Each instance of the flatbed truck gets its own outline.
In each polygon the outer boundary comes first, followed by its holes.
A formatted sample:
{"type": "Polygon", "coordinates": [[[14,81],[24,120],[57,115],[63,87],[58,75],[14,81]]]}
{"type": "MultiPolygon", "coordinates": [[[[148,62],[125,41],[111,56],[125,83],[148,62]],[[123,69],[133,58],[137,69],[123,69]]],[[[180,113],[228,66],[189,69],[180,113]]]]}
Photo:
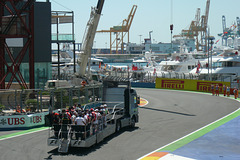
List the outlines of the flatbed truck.
{"type": "Polygon", "coordinates": [[[139,122],[138,111],[138,106],[140,99],[135,90],[130,88],[130,81],[112,79],[108,79],[103,81],[103,101],[98,101],[94,103],[85,104],[84,109],[88,109],[93,108],[100,105],[106,104],[109,112],[106,116],[106,122],[98,125],[98,129],[96,133],[92,133],[90,127],[85,126],[84,131],[80,131],[82,134],[87,136],[80,136],[83,138],[79,138],[73,135],[79,132],[78,126],[69,124],[64,127],[63,124],[58,124],[60,125],[50,127],[49,132],[49,137],[47,141],[49,146],[58,146],[58,152],[63,153],[67,153],[70,146],[71,147],[90,147],[102,141],[107,137],[117,132],[124,127],[135,127],[135,123],[139,122]],[[63,132],[65,132],[65,136],[63,136],[63,132]]]}

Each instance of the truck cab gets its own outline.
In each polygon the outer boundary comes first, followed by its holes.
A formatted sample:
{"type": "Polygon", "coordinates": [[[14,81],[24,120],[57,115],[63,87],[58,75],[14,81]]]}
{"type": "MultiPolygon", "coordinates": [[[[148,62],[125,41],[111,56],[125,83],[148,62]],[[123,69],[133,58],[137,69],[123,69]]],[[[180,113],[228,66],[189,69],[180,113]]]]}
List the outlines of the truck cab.
{"type": "Polygon", "coordinates": [[[114,77],[107,77],[109,78],[105,78],[105,80],[103,82],[104,89],[103,90],[103,101],[120,102],[124,102],[123,106],[124,110],[124,116],[122,119],[126,118],[128,122],[121,124],[121,128],[122,127],[130,125],[133,127],[134,127],[136,122],[138,122],[138,105],[140,102],[140,98],[135,90],[131,88],[130,84],[131,84],[129,80],[125,79],[119,77],[118,79],[114,79],[114,77]]]}

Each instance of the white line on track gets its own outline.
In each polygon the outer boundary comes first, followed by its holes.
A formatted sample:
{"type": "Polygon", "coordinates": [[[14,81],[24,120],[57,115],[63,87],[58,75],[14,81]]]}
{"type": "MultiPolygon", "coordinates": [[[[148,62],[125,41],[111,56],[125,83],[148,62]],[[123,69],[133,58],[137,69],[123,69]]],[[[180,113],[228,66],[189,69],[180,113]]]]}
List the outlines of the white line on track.
{"type": "MultiPolygon", "coordinates": [[[[39,130],[30,132],[17,135],[8,137],[1,139],[0,140],[0,141],[9,139],[21,136],[34,133],[42,131],[49,129],[47,128],[45,129],[39,130]]],[[[4,136],[4,135],[3,134],[3,136],[4,136]]]]}
{"type": "MultiPolygon", "coordinates": [[[[211,123],[191,133],[187,135],[172,142],[168,144],[153,151],[143,156],[136,160],[141,160],[141,159],[146,157],[151,154],[168,146],[181,140],[199,131],[200,130],[201,130],[213,124],[214,123],[215,123],[223,119],[228,116],[230,116],[230,115],[235,113],[236,112],[240,110],[240,108],[238,108],[238,109],[231,113],[211,123]]],[[[172,91],[185,92],[186,94],[186,91],[170,90],[167,91],[172,91]]],[[[194,93],[207,95],[207,94],[195,92],[192,93],[194,93]]],[[[240,102],[240,100],[234,99],[231,100],[235,100],[239,102],[240,102]]],[[[227,98],[232,99],[228,97],[223,97],[223,98],[227,98]]],[[[191,92],[190,90],[189,92],[191,92]]]]}

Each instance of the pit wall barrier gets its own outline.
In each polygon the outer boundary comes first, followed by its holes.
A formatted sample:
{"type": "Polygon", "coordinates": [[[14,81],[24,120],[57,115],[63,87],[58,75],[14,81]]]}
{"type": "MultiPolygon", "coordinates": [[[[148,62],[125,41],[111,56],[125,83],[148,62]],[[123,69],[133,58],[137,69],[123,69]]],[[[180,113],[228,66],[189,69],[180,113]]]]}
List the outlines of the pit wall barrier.
{"type": "Polygon", "coordinates": [[[189,79],[176,79],[160,78],[156,78],[156,88],[162,89],[166,89],[183,90],[194,91],[207,92],[211,92],[211,87],[212,83],[214,85],[218,84],[219,86],[219,92],[222,93],[223,93],[223,85],[229,86],[230,88],[230,82],[226,82],[210,81],[195,80],[189,79]]]}
{"type": "Polygon", "coordinates": [[[0,131],[3,130],[21,129],[33,128],[34,127],[43,126],[45,123],[45,115],[46,115],[50,112],[43,112],[39,113],[26,115],[20,115],[2,116],[0,118],[0,131]]]}

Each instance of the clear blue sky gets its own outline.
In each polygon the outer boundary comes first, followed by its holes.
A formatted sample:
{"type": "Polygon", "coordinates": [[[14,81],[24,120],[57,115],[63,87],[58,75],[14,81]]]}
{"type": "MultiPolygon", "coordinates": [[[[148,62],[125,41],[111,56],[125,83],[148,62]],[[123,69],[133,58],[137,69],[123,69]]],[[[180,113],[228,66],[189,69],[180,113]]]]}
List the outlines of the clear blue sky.
{"type": "MultiPolygon", "coordinates": [[[[120,25],[123,19],[127,18],[133,5],[137,5],[138,6],[130,31],[130,42],[135,43],[140,43],[140,35],[142,35],[141,39],[148,38],[149,31],[153,31],[152,38],[156,42],[170,42],[171,33],[170,35],[169,25],[173,22],[174,26],[173,35],[180,33],[182,29],[187,29],[193,19],[194,20],[197,8],[201,8],[201,15],[205,14],[206,2],[208,0],[109,0],[105,0],[101,18],[99,23],[98,30],[106,30],[113,26],[120,25]],[[171,1],[172,1],[173,9],[172,15],[173,19],[171,22],[171,1]]],[[[240,17],[240,0],[210,0],[210,6],[209,19],[208,23],[210,27],[212,35],[219,39],[217,35],[218,33],[222,32],[222,15],[226,15],[227,27],[229,27],[236,21],[236,17],[240,17]]],[[[96,6],[98,0],[50,0],[52,3],[52,10],[62,10],[67,11],[71,10],[74,11],[75,17],[75,27],[76,41],[81,43],[86,25],[90,15],[90,10],[91,6],[96,6]]],[[[101,48],[109,47],[109,34],[105,33],[98,33],[96,34],[94,47],[101,48]]]]}

